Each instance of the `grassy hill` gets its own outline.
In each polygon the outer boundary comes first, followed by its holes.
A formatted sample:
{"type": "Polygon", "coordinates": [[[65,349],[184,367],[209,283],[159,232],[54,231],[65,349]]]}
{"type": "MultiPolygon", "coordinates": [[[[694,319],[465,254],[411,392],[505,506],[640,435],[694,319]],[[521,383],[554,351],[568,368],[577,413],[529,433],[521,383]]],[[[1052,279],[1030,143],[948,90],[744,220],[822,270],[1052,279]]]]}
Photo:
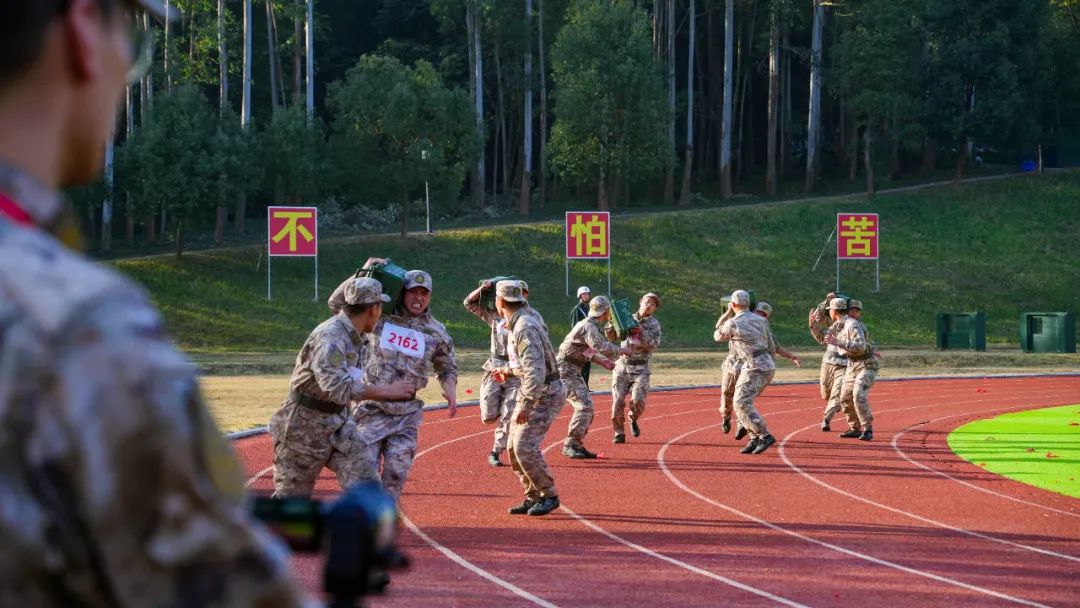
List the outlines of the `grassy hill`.
{"type": "MultiPolygon", "coordinates": [[[[874,263],[842,263],[842,289],[865,301],[864,319],[880,345],[934,345],[934,314],[940,311],[984,311],[988,318],[988,342],[1018,344],[1018,319],[1020,311],[1080,311],[1080,173],[1072,172],[1040,177],[1025,177],[881,196],[872,201],[844,200],[714,209],[616,218],[613,225],[613,296],[637,299],[644,291],[658,291],[665,299],[660,313],[667,347],[709,347],[720,298],[737,288],[751,288],[774,305],[774,329],[783,344],[811,345],[805,326],[806,313],[835,283],[835,245],[829,246],[815,272],[811,270],[839,211],[869,211],[881,214],[881,290],[874,294],[874,263]]],[[[486,348],[486,330],[460,303],[480,278],[511,273],[529,280],[534,305],[546,316],[555,343],[566,333],[573,297],[565,295],[561,223],[441,232],[432,237],[368,237],[349,242],[324,243],[319,261],[319,294],[315,300],[312,259],[273,259],[273,300],[266,301],[266,259],[257,247],[173,257],[116,261],[115,266],[146,286],[163,312],[178,343],[186,349],[239,352],[295,351],[311,329],[328,315],[325,301],[331,290],[370,255],[388,256],[404,268],[423,268],[434,276],[433,310],[461,347],[486,348]]],[[[585,283],[601,294],[607,283],[605,264],[579,262],[571,264],[571,290],[585,283]]]]}

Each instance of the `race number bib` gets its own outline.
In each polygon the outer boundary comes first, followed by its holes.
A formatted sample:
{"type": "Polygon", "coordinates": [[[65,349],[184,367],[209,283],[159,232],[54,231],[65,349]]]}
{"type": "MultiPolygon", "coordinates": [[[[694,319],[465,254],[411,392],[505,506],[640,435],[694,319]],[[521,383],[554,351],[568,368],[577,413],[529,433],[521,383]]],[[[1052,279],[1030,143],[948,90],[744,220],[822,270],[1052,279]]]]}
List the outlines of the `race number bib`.
{"type": "Polygon", "coordinates": [[[420,332],[390,323],[385,323],[380,338],[380,347],[385,350],[399,352],[409,357],[420,358],[424,356],[425,350],[425,336],[420,332]]]}

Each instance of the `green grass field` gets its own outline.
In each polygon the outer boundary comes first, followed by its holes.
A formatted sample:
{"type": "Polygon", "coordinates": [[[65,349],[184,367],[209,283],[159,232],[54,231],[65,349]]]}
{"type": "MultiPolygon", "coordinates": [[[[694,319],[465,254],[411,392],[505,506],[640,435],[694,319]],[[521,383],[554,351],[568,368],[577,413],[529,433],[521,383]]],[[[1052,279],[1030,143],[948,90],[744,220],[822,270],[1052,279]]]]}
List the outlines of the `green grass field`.
{"type": "MultiPolygon", "coordinates": [[[[805,327],[805,314],[835,282],[834,246],[830,246],[815,272],[811,270],[839,211],[873,211],[881,214],[881,292],[873,293],[873,262],[844,262],[842,288],[865,301],[864,318],[878,344],[933,347],[935,314],[940,311],[985,311],[989,343],[1018,344],[1018,318],[1020,311],[1080,310],[1080,173],[1068,172],[1050,176],[1018,178],[883,196],[872,200],[834,200],[763,207],[743,206],[616,218],[613,225],[613,295],[635,299],[651,289],[665,296],[658,316],[664,325],[665,348],[710,348],[713,323],[720,312],[720,297],[737,288],[751,288],[774,305],[774,329],[783,344],[811,346],[805,327]]],[[[556,341],[568,329],[567,314],[574,299],[565,295],[561,223],[442,231],[431,237],[358,237],[355,241],[323,244],[318,298],[314,295],[312,259],[274,259],[273,301],[266,301],[266,258],[254,247],[183,256],[116,261],[115,266],[148,287],[181,348],[201,351],[294,353],[311,329],[328,315],[325,300],[331,290],[370,255],[388,256],[406,268],[426,268],[434,277],[433,313],[446,324],[459,347],[484,348],[486,329],[462,308],[461,301],[482,277],[513,273],[530,281],[534,305],[544,313],[556,341]]],[[[589,283],[597,294],[606,289],[606,264],[573,263],[570,288],[589,283]]]]}
{"type": "Polygon", "coordinates": [[[992,418],[969,423],[953,431],[948,438],[949,447],[962,458],[989,471],[1041,488],[1080,499],[1080,404],[1035,410],[1005,414],[992,418]]]}

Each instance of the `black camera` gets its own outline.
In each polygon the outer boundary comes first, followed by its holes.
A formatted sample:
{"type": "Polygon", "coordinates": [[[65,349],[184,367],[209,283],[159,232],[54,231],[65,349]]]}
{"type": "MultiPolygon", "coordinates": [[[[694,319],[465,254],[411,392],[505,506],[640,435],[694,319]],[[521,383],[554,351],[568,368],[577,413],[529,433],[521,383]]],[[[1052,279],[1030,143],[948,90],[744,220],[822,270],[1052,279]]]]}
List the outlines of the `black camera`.
{"type": "Polygon", "coordinates": [[[255,498],[253,506],[254,515],[264,523],[296,552],[323,552],[326,557],[322,586],[330,598],[330,606],[336,608],[360,606],[360,598],[369,593],[382,591],[389,582],[386,570],[407,567],[407,558],[396,549],[395,540],[398,528],[398,516],[395,503],[377,481],[359,483],[349,488],[336,500],[328,502],[305,498],[255,498]]]}

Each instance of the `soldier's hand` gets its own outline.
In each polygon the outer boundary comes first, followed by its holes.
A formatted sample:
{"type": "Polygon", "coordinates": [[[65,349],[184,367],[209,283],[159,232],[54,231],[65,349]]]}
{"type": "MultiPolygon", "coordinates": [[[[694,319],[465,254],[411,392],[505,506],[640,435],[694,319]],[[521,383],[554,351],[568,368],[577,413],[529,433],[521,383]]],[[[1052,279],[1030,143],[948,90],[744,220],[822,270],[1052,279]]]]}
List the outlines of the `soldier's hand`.
{"type": "MultiPolygon", "coordinates": [[[[621,347],[619,350],[622,355],[629,356],[627,357],[632,356],[635,352],[633,348],[627,347],[621,347]]],[[[610,369],[612,368],[607,368],[610,369]]]]}
{"type": "Polygon", "coordinates": [[[399,381],[383,387],[383,391],[385,395],[385,399],[389,401],[403,401],[415,398],[416,390],[415,385],[409,381],[399,381]]]}
{"type": "Polygon", "coordinates": [[[370,257],[364,264],[362,268],[367,269],[376,264],[385,265],[387,264],[387,260],[383,258],[374,257],[370,257]]]}
{"type": "Polygon", "coordinates": [[[492,281],[488,280],[485,280],[482,285],[482,288],[486,290],[490,289],[494,286],[493,285],[492,281]]]}
{"type": "Polygon", "coordinates": [[[828,344],[835,346],[839,344],[836,337],[834,333],[828,333],[825,337],[824,341],[828,344]]]}
{"type": "Polygon", "coordinates": [[[609,371],[613,370],[615,365],[611,360],[607,359],[603,359],[599,361],[600,365],[609,371]]]}
{"type": "Polygon", "coordinates": [[[516,413],[515,418],[515,422],[519,424],[525,424],[529,421],[529,416],[528,412],[523,409],[519,408],[516,413]]]}
{"type": "Polygon", "coordinates": [[[883,354],[879,351],[875,351],[873,356],[876,358],[883,360],[883,354]]]}
{"type": "Polygon", "coordinates": [[[791,360],[797,368],[801,368],[802,366],[799,357],[795,356],[793,356],[791,360]]]}
{"type": "Polygon", "coordinates": [[[585,359],[590,360],[595,356],[596,350],[590,347],[583,351],[582,355],[585,359]]]}
{"type": "Polygon", "coordinates": [[[506,381],[507,377],[504,371],[497,369],[492,372],[492,379],[496,382],[500,384],[506,381]]]}
{"type": "Polygon", "coordinates": [[[443,396],[447,401],[449,412],[448,417],[453,419],[456,415],[457,407],[456,399],[456,395],[452,394],[452,393],[448,395],[444,393],[443,396]]]}

